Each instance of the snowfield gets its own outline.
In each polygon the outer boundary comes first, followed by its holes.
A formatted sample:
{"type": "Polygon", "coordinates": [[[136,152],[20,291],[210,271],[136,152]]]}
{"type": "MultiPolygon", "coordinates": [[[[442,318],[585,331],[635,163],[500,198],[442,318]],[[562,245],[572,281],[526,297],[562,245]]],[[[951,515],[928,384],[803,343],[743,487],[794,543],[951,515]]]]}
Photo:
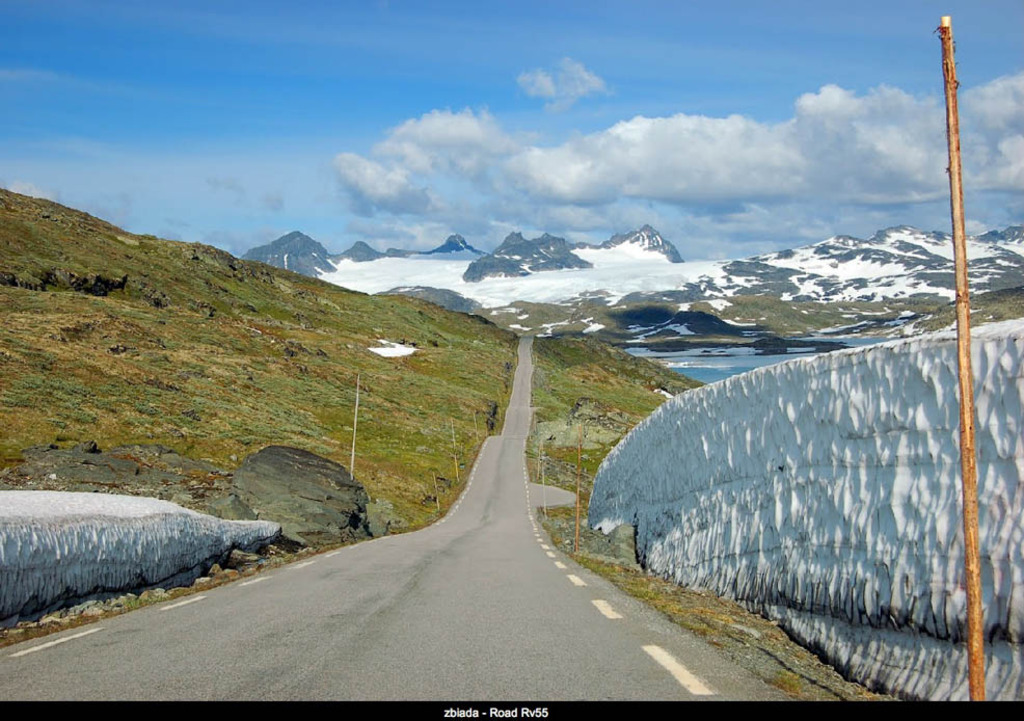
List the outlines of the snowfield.
{"type": "Polygon", "coordinates": [[[383,357],[403,357],[413,354],[417,349],[414,347],[408,346],[395,342],[382,339],[377,339],[382,347],[368,348],[369,351],[383,357]]]}
{"type": "MultiPolygon", "coordinates": [[[[363,262],[342,259],[331,261],[332,270],[319,275],[325,281],[366,293],[380,293],[398,286],[417,286],[450,289],[489,308],[504,306],[521,299],[539,303],[561,303],[588,296],[601,295],[613,306],[628,293],[677,290],[699,294],[719,311],[730,304],[729,298],[746,292],[780,294],[773,286],[786,275],[793,290],[781,294],[782,300],[805,299],[840,301],[899,299],[924,294],[953,299],[951,239],[906,227],[898,227],[880,231],[868,240],[836,235],[813,245],[741,259],[671,263],[665,255],[639,241],[611,247],[575,248],[574,255],[593,264],[592,268],[549,270],[516,277],[489,277],[477,282],[465,282],[462,277],[472,260],[456,260],[445,255],[398,258],[392,257],[363,262]]],[[[973,292],[1019,285],[1024,268],[1024,241],[1012,239],[994,242],[969,235],[967,242],[973,292]]]]}
{"type": "Polygon", "coordinates": [[[72,493],[45,491],[0,491],[0,625],[12,625],[22,618],[32,618],[81,599],[127,590],[192,583],[214,563],[224,561],[232,549],[253,550],[267,544],[281,532],[279,524],[263,521],[227,521],[186,509],[172,503],[150,498],[92,493],[72,493]]]}
{"type": "MultiPolygon", "coordinates": [[[[967,699],[965,609],[955,333],[945,332],[776,364],[678,395],[638,425],[606,458],[597,474],[589,511],[590,524],[607,532],[623,523],[636,525],[638,551],[646,567],[679,583],[734,598],[773,619],[853,679],[912,698],[967,699]]],[[[988,698],[1024,700],[1024,363],[1024,320],[987,325],[972,332],[988,698]]]]}

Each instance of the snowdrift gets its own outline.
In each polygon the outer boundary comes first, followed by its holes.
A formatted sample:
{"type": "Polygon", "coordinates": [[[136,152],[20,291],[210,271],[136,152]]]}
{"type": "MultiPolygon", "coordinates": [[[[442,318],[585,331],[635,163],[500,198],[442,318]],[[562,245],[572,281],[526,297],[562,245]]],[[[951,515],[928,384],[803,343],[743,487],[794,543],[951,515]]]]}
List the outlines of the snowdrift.
{"type": "Polygon", "coordinates": [[[281,532],[278,524],[264,521],[224,521],[158,499],[103,494],[38,491],[4,491],[0,493],[0,624],[11,625],[22,617],[35,617],[77,600],[126,590],[190,582],[206,571],[213,562],[223,561],[234,547],[252,551],[270,541],[281,532]]]}
{"type": "MultiPolygon", "coordinates": [[[[683,584],[734,598],[773,619],[853,679],[912,698],[967,699],[966,635],[955,334],[947,332],[777,364],[676,396],[637,426],[608,456],[598,471],[589,510],[590,524],[607,532],[624,522],[637,526],[637,550],[645,567],[683,584]]],[[[975,329],[972,346],[977,408],[976,425],[988,698],[1024,699],[1024,383],[1024,322],[1014,321],[975,329]]]]}

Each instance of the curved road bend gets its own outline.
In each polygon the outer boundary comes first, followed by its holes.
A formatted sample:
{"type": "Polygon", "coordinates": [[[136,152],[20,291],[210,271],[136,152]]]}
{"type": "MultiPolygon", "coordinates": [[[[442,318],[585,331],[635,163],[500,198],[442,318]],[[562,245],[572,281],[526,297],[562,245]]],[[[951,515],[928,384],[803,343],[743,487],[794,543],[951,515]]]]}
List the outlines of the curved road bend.
{"type": "Polygon", "coordinates": [[[603,700],[769,699],[783,696],[724,659],[711,648],[550,548],[535,525],[528,499],[524,450],[530,425],[531,339],[524,338],[503,434],[487,439],[463,496],[442,521],[416,533],[385,537],[291,564],[250,579],[0,650],[0,699],[477,700],[603,700]]]}

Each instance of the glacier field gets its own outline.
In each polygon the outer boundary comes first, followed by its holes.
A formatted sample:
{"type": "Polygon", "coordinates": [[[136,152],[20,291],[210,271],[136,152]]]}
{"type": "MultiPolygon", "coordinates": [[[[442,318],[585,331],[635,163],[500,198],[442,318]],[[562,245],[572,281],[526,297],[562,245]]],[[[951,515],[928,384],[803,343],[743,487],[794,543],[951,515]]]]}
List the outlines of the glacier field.
{"type": "Polygon", "coordinates": [[[233,548],[252,551],[268,543],[280,533],[279,524],[263,521],[228,521],[201,514],[159,499],[118,495],[41,491],[0,491],[0,625],[12,625],[22,618],[33,618],[81,599],[112,594],[119,591],[190,583],[216,562],[223,562],[233,548]]]}
{"type": "MultiPolygon", "coordinates": [[[[703,588],[736,600],[778,622],[788,633],[825,657],[844,674],[873,688],[919,699],[967,699],[966,612],[955,332],[946,332],[794,360],[742,374],[674,397],[633,429],[607,457],[597,472],[588,521],[606,533],[624,522],[636,526],[638,556],[648,569],[689,587],[703,588]]],[[[1012,321],[975,328],[972,339],[987,689],[989,699],[1024,700],[1024,321],[1012,321]]]]}

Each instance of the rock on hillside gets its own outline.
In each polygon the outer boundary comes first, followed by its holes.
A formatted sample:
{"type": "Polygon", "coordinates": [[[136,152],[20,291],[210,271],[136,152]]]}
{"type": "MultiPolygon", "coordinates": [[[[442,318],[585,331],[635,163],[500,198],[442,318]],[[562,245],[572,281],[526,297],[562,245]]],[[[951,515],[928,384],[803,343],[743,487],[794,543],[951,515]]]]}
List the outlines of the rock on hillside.
{"type": "Polygon", "coordinates": [[[268,520],[281,524],[286,538],[304,545],[323,545],[354,541],[370,536],[367,514],[368,496],[362,485],[354,481],[343,466],[307,451],[281,446],[269,446],[247,457],[234,475],[205,462],[184,457],[167,447],[155,444],[119,446],[104,452],[92,441],[62,450],[54,445],[24,449],[25,462],[0,473],[0,490],[38,490],[112,493],[159,498],[228,520],[268,520]]]}
{"type": "Polygon", "coordinates": [[[271,519],[281,524],[284,536],[305,545],[354,541],[371,535],[367,519],[368,495],[362,485],[353,479],[345,468],[337,463],[304,450],[281,446],[269,446],[245,459],[235,473],[234,482],[243,502],[257,511],[260,518],[271,519]]]}

